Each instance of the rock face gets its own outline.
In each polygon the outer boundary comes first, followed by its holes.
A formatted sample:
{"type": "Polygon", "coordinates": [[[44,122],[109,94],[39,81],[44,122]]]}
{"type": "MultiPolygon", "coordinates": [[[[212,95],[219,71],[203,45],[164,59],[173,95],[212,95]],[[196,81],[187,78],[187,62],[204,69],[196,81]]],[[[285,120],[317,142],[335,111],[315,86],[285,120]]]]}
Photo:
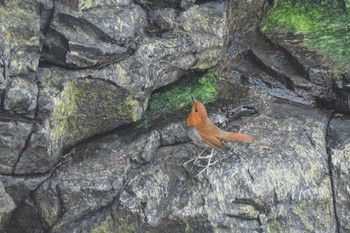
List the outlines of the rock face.
{"type": "Polygon", "coordinates": [[[350,143],[349,139],[350,137],[349,133],[350,128],[349,119],[334,118],[330,123],[329,134],[328,148],[330,152],[331,164],[333,178],[334,198],[336,207],[337,219],[339,228],[339,232],[347,232],[350,230],[349,211],[348,211],[350,191],[349,179],[350,175],[349,171],[350,161],[349,163],[350,151],[350,143]]]}
{"type": "Polygon", "coordinates": [[[336,77],[325,56],[309,51],[298,43],[289,43],[303,40],[298,36],[256,31],[256,26],[263,18],[271,1],[254,1],[130,0],[69,1],[63,0],[8,1],[0,1],[0,231],[9,233],[42,232],[282,232],[287,230],[295,232],[346,232],[350,230],[349,213],[350,193],[349,183],[349,120],[343,116],[336,118],[328,110],[349,114],[349,71],[336,77]],[[135,123],[144,116],[151,93],[184,77],[195,76],[210,69],[219,71],[224,78],[217,100],[207,106],[209,117],[222,123],[225,130],[237,131],[253,135],[253,144],[228,143],[229,152],[225,154],[217,152],[213,158],[219,161],[209,168],[209,172],[196,176],[201,167],[183,163],[203,151],[189,141],[184,123],[190,108],[151,121],[149,129],[142,129],[135,123]]]}

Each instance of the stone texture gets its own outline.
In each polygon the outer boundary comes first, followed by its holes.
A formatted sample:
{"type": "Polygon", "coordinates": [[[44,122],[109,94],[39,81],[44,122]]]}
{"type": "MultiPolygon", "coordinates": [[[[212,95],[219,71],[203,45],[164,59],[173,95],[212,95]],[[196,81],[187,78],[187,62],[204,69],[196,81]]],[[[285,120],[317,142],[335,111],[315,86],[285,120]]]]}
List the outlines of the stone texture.
{"type": "Polygon", "coordinates": [[[8,6],[0,5],[0,20],[1,24],[0,31],[0,53],[4,68],[5,78],[21,74],[26,74],[32,71],[37,71],[40,55],[39,41],[40,19],[39,15],[34,11],[13,6],[8,6]]]}
{"type": "Polygon", "coordinates": [[[32,132],[26,148],[22,153],[16,165],[14,172],[14,174],[19,175],[24,175],[46,173],[56,165],[58,161],[58,157],[56,153],[49,154],[49,147],[50,143],[44,130],[43,126],[39,124],[34,124],[33,132],[32,132]]]}
{"type": "Polygon", "coordinates": [[[103,66],[114,63],[126,58],[135,48],[135,39],[142,29],[147,21],[145,13],[140,7],[134,4],[122,5],[115,3],[102,7],[95,7],[84,9],[83,12],[74,10],[68,6],[77,4],[78,8],[85,8],[75,2],[70,3],[63,1],[67,6],[56,2],[55,11],[52,21],[45,37],[44,50],[43,56],[45,60],[67,67],[78,68],[86,68],[103,66]]]}
{"type": "Polygon", "coordinates": [[[349,112],[349,73],[336,74],[330,66],[328,58],[302,47],[302,35],[260,33],[257,29],[271,1],[253,1],[132,0],[64,0],[0,1],[0,113],[0,201],[5,200],[0,209],[0,230],[8,233],[49,232],[283,232],[287,229],[294,232],[349,232],[349,199],[347,162],[348,118],[330,119],[331,115],[315,107],[349,112]],[[185,124],[189,108],[147,119],[143,129],[138,121],[144,116],[151,93],[184,77],[196,76],[208,71],[218,71],[225,78],[220,81],[220,93],[217,100],[206,104],[209,116],[224,129],[251,134],[254,140],[252,144],[227,143],[228,154],[217,153],[213,158],[219,161],[199,176],[194,176],[203,168],[185,162],[203,150],[191,142],[187,135],[185,124]]]}
{"type": "Polygon", "coordinates": [[[32,117],[35,111],[37,106],[37,102],[38,88],[36,82],[32,79],[15,77],[10,80],[10,83],[5,93],[4,104],[4,110],[11,111],[18,114],[32,113],[32,117]]]}
{"type": "Polygon", "coordinates": [[[0,122],[0,164],[0,174],[11,174],[13,171],[22,151],[25,147],[27,141],[31,133],[32,129],[32,124],[28,123],[14,122],[16,121],[10,122],[0,122]]]}
{"type": "MultiPolygon", "coordinates": [[[[189,165],[183,166],[183,162],[198,154],[202,149],[184,140],[172,146],[150,147],[155,131],[130,138],[127,134],[120,135],[114,134],[80,145],[72,150],[69,163],[57,170],[56,174],[44,182],[34,194],[34,199],[39,209],[40,218],[45,221],[45,226],[52,227],[53,232],[78,232],[84,230],[92,233],[94,229],[113,229],[117,232],[127,229],[162,232],[170,226],[174,226],[170,232],[198,232],[283,231],[288,227],[295,231],[312,231],[335,232],[336,226],[333,204],[331,182],[328,167],[328,157],[326,149],[326,132],[329,116],[318,110],[277,102],[267,95],[250,89],[249,94],[257,104],[259,115],[252,117],[243,117],[228,123],[226,129],[252,134],[254,141],[251,145],[240,143],[228,143],[228,148],[234,148],[235,153],[227,156],[218,152],[215,158],[221,161],[209,168],[209,175],[205,173],[198,177],[193,176],[202,168],[189,165]],[[152,159],[145,159],[144,152],[152,151],[152,159]],[[87,215],[90,221],[86,221],[87,215]]],[[[165,132],[173,138],[179,135],[175,126],[158,131],[165,132]]],[[[128,128],[129,133],[138,128],[128,128]]]]}
{"type": "Polygon", "coordinates": [[[4,230],[4,226],[7,220],[13,211],[16,207],[16,206],[11,196],[6,193],[3,183],[0,180],[0,230],[2,231],[4,230]]]}
{"type": "Polygon", "coordinates": [[[336,210],[337,218],[339,226],[339,232],[345,233],[350,231],[350,218],[349,214],[350,202],[350,182],[349,184],[350,176],[350,119],[334,118],[330,123],[329,133],[328,136],[329,140],[328,144],[328,148],[330,152],[330,157],[332,172],[334,195],[336,210]]]}

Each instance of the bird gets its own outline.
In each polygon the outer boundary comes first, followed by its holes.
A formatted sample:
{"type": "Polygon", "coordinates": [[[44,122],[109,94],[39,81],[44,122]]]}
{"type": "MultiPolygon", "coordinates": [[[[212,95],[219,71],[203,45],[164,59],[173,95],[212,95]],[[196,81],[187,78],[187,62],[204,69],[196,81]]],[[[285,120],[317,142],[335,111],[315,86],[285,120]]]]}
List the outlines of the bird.
{"type": "Polygon", "coordinates": [[[239,133],[229,132],[222,130],[215,125],[209,118],[205,106],[201,102],[197,100],[192,96],[194,103],[191,110],[190,114],[186,121],[186,125],[188,128],[187,135],[192,139],[195,144],[200,145],[204,145],[205,149],[195,158],[191,159],[184,163],[185,164],[189,162],[194,160],[194,164],[200,159],[208,159],[208,163],[201,172],[197,174],[197,176],[206,170],[208,171],[209,166],[214,165],[217,161],[211,164],[211,159],[215,150],[223,152],[227,151],[221,141],[233,141],[252,142],[252,137],[246,134],[239,133]],[[211,155],[204,157],[200,157],[208,148],[212,148],[211,155]]]}

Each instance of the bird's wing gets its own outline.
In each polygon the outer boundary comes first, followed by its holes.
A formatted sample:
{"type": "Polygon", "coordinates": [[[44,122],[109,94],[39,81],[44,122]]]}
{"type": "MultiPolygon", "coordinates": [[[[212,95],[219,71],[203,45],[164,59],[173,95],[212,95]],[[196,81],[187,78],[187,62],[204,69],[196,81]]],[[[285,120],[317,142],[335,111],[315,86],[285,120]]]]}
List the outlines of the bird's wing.
{"type": "Polygon", "coordinates": [[[203,142],[207,144],[211,147],[219,151],[226,151],[226,148],[222,145],[221,140],[217,138],[217,137],[213,135],[210,135],[202,138],[203,142]]]}

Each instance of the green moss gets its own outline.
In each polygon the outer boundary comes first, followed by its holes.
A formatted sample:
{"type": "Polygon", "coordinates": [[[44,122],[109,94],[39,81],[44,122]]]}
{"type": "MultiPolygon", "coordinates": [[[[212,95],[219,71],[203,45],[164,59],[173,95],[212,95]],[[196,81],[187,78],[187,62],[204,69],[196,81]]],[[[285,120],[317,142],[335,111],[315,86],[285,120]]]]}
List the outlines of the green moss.
{"type": "Polygon", "coordinates": [[[348,26],[350,23],[350,19],[347,12],[338,5],[338,1],[323,1],[317,4],[312,1],[298,1],[286,0],[284,1],[276,1],[275,5],[269,12],[264,25],[263,30],[270,29],[278,31],[288,31],[296,33],[303,33],[305,36],[304,45],[309,48],[329,55],[337,64],[338,68],[343,68],[349,64],[350,64],[350,34],[348,26]]]}
{"type": "Polygon", "coordinates": [[[78,114],[77,109],[77,97],[80,92],[79,90],[73,82],[68,82],[65,88],[61,94],[61,98],[55,101],[55,106],[53,114],[54,129],[52,132],[52,138],[56,141],[69,132],[73,136],[79,132],[76,132],[77,126],[78,114]]]}
{"type": "Polygon", "coordinates": [[[110,221],[105,221],[103,222],[97,227],[92,230],[91,233],[110,233],[115,232],[114,230],[112,221],[108,220],[110,221]]]}
{"type": "Polygon", "coordinates": [[[179,109],[193,104],[192,95],[197,99],[203,102],[207,102],[215,98],[218,92],[219,88],[219,81],[222,77],[217,73],[208,73],[200,78],[193,84],[184,83],[175,85],[170,89],[163,92],[158,92],[153,94],[150,99],[149,104],[149,108],[150,112],[155,112],[159,111],[166,112],[173,110],[179,109]]]}

